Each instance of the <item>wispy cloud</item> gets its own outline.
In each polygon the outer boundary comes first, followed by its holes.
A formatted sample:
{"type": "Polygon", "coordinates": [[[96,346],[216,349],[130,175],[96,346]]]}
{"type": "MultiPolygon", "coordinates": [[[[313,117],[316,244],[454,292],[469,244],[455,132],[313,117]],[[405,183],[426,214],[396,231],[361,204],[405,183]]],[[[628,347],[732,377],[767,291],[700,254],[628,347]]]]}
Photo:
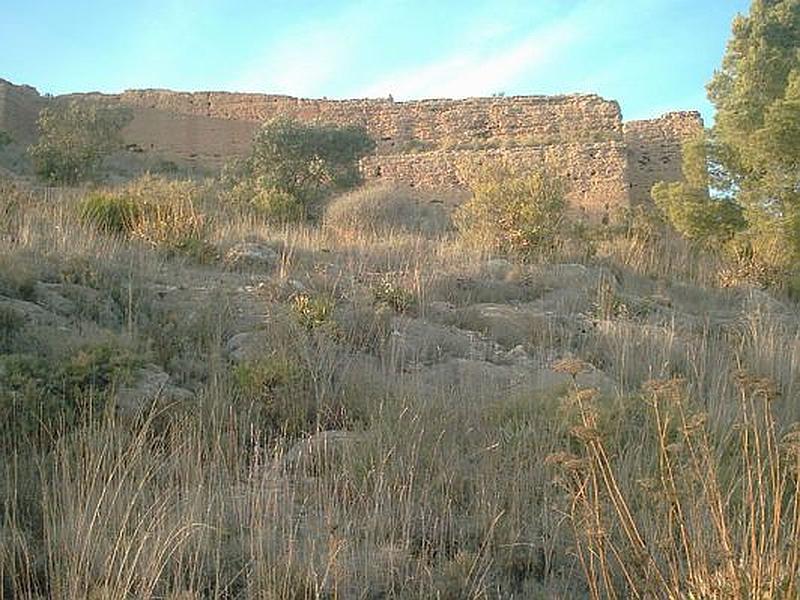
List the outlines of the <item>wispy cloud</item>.
{"type": "Polygon", "coordinates": [[[362,47],[362,34],[375,25],[375,13],[366,9],[359,1],[351,4],[338,13],[325,19],[301,24],[290,29],[266,46],[259,57],[252,61],[236,74],[230,85],[232,89],[252,91],[263,91],[304,96],[324,94],[326,89],[356,58],[362,47]]]}
{"type": "Polygon", "coordinates": [[[538,69],[553,62],[562,50],[581,35],[581,28],[572,22],[565,21],[535,31],[516,43],[493,49],[487,44],[482,48],[469,51],[460,51],[424,65],[411,67],[388,75],[360,90],[359,96],[384,96],[390,93],[396,98],[445,97],[461,97],[486,94],[502,91],[525,76],[531,75],[538,69]]]}
{"type": "Polygon", "coordinates": [[[410,65],[382,77],[358,90],[358,95],[383,96],[390,94],[401,99],[425,97],[464,97],[514,90],[530,93],[531,87],[558,80],[574,91],[593,90],[591,86],[574,89],[581,81],[580,72],[592,65],[592,69],[604,69],[601,61],[614,52],[607,44],[617,33],[633,31],[637,17],[650,14],[674,0],[645,0],[632,9],[628,0],[575,0],[558,5],[559,11],[539,10],[553,5],[532,3],[529,13],[515,21],[496,20],[489,24],[479,23],[474,35],[450,53],[424,64],[410,65]],[[571,60],[569,73],[561,70],[571,60]]]}

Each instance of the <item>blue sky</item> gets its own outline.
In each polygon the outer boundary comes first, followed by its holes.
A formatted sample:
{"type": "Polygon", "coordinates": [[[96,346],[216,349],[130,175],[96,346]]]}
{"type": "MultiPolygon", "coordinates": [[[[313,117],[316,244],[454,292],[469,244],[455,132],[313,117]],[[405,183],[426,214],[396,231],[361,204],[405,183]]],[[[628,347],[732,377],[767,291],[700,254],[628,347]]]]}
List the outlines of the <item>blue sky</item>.
{"type": "Polygon", "coordinates": [[[646,118],[671,110],[701,109],[708,123],[712,115],[703,87],[719,64],[735,13],[748,10],[749,0],[320,0],[74,0],[70,1],[0,0],[0,77],[54,94],[78,91],[114,92],[132,88],[249,91],[332,98],[393,96],[397,100],[436,97],[591,92],[620,101],[625,119],[646,118]]]}

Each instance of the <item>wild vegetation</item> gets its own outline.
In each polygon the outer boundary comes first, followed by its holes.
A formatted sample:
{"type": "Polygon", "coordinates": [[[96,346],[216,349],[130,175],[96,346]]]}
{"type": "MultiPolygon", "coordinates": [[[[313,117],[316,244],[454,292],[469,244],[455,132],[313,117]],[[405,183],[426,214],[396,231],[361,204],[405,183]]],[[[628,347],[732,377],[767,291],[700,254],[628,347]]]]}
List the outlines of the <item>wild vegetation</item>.
{"type": "Polygon", "coordinates": [[[122,107],[108,106],[93,102],[71,100],[56,103],[43,109],[38,119],[39,139],[28,151],[36,173],[45,180],[59,184],[73,184],[87,180],[96,175],[104,157],[122,145],[120,131],[132,118],[131,112],[122,107]]]}
{"type": "Polygon", "coordinates": [[[255,213],[225,201],[224,187],[147,178],[110,190],[64,190],[57,198],[23,187],[4,187],[0,291],[2,439],[0,570],[2,598],[290,598],[413,597],[417,598],[736,597],[793,597],[797,590],[798,480],[797,381],[800,329],[796,306],[779,289],[770,294],[750,287],[719,288],[717,277],[727,258],[681,239],[657,221],[635,219],[584,233],[593,253],[562,246],[508,256],[476,246],[446,220],[448,214],[435,196],[385,186],[330,199],[320,224],[275,227],[255,213]],[[182,243],[184,227],[210,251],[200,254],[182,243]],[[190,204],[193,220],[162,217],[190,204]]]}
{"type": "Polygon", "coordinates": [[[306,124],[280,117],[264,123],[253,141],[253,146],[249,157],[227,167],[223,179],[229,188],[227,195],[229,201],[249,206],[258,210],[268,220],[279,223],[304,220],[315,215],[316,204],[329,192],[352,187],[359,183],[358,160],[374,149],[374,143],[362,127],[338,127],[321,124],[306,124]]]}
{"type": "MultiPolygon", "coordinates": [[[[800,318],[793,262],[785,260],[793,212],[789,170],[746,166],[725,117],[716,131],[686,150],[685,183],[657,185],[654,206],[618,214],[609,223],[577,224],[565,205],[563,184],[544,173],[517,173],[502,164],[471,170],[471,198],[457,209],[441,194],[388,185],[342,191],[357,184],[355,162],[370,144],[360,131],[271,122],[260,132],[253,155],[218,180],[185,180],[149,175],[115,185],[51,188],[24,181],[0,181],[0,599],[92,599],[545,598],[792,599],[800,595],[800,318]],[[723,195],[715,184],[720,177],[732,182],[723,195]]],[[[760,31],[779,41],[800,17],[797,1],[755,1],[749,19],[737,23],[724,77],[746,77],[741,84],[711,87],[740,93],[763,44],[745,45],[760,31]]],[[[764,113],[787,115],[792,101],[788,92],[764,113]]]]}

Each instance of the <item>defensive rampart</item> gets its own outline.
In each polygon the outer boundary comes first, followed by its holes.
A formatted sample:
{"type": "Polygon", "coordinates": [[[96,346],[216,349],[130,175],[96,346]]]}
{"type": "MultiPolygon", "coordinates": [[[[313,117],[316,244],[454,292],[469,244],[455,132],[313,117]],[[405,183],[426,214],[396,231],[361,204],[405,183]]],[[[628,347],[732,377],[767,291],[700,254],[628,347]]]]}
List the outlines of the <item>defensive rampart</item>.
{"type": "MultiPolygon", "coordinates": [[[[121,104],[132,108],[133,119],[123,132],[128,149],[184,165],[215,169],[231,159],[246,154],[260,122],[282,115],[303,121],[363,125],[378,144],[375,153],[362,161],[362,170],[366,179],[393,179],[420,186],[464,186],[459,166],[470,162],[502,159],[520,167],[543,168],[567,181],[572,207],[596,218],[616,208],[648,200],[650,187],[658,180],[681,180],[681,144],[703,127],[698,112],[670,113],[658,119],[623,123],[619,104],[594,95],[526,96],[395,102],[390,99],[339,100],[303,99],[277,95],[212,92],[181,93],[163,90],[135,90],[112,95],[78,93],[67,98],[88,99],[121,104]]],[[[47,101],[31,87],[13,85],[0,79],[0,129],[26,140],[34,139],[36,114],[47,101]]]]}

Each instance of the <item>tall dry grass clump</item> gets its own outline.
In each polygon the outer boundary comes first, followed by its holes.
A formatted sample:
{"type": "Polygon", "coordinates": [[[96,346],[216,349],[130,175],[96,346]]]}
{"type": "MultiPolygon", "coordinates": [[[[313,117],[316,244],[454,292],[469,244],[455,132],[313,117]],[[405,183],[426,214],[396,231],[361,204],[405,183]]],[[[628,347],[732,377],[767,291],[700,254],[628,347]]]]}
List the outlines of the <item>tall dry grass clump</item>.
{"type": "Polygon", "coordinates": [[[738,416],[731,429],[721,434],[708,424],[708,416],[688,394],[685,381],[677,379],[648,381],[641,396],[643,428],[635,445],[624,450],[637,456],[636,461],[624,460],[619,447],[610,442],[599,423],[596,393],[591,390],[576,390],[569,400],[575,405],[576,421],[571,430],[578,454],[556,454],[549,459],[560,466],[561,481],[569,499],[569,513],[580,559],[593,598],[792,598],[798,595],[800,516],[800,423],[787,427],[776,420],[773,403],[778,401],[774,382],[742,372],[737,377],[740,395],[738,416]]]}
{"type": "Polygon", "coordinates": [[[145,175],[118,189],[93,192],[85,197],[79,207],[79,214],[84,221],[108,233],[119,234],[169,252],[183,253],[201,257],[210,252],[207,241],[209,229],[207,218],[200,208],[199,199],[203,191],[199,185],[191,181],[169,180],[159,176],[145,175]]]}
{"type": "Polygon", "coordinates": [[[421,234],[427,236],[440,236],[446,233],[451,227],[449,216],[440,199],[430,193],[425,193],[397,184],[382,184],[359,189],[330,200],[325,210],[323,222],[325,228],[339,235],[351,237],[362,235],[384,236],[393,233],[421,234]]]}

